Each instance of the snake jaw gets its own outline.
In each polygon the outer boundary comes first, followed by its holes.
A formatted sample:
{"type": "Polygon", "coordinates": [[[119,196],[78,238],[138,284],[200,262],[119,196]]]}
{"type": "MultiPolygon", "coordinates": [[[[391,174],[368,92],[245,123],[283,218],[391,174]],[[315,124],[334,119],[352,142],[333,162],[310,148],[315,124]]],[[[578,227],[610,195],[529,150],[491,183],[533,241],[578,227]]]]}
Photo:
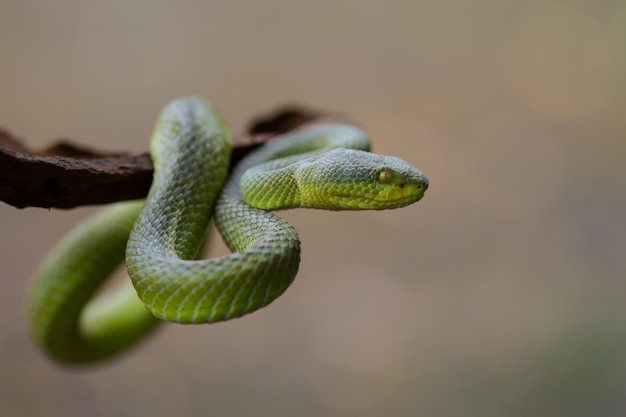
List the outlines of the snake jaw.
{"type": "Polygon", "coordinates": [[[389,167],[384,167],[379,171],[378,178],[378,184],[379,190],[377,194],[373,196],[373,200],[381,205],[380,209],[397,208],[411,204],[420,200],[428,187],[428,180],[420,171],[413,169],[410,170],[406,169],[402,171],[396,170],[389,167]]]}
{"type": "Polygon", "coordinates": [[[378,194],[374,198],[375,201],[381,203],[380,209],[397,208],[411,204],[418,201],[423,197],[426,186],[420,183],[401,183],[397,184],[393,184],[380,190],[378,194]]]}
{"type": "Polygon", "coordinates": [[[428,186],[427,180],[403,182],[388,184],[367,184],[357,188],[343,184],[334,184],[321,191],[315,192],[303,191],[305,207],[332,210],[383,210],[404,207],[420,200],[428,186]]]}

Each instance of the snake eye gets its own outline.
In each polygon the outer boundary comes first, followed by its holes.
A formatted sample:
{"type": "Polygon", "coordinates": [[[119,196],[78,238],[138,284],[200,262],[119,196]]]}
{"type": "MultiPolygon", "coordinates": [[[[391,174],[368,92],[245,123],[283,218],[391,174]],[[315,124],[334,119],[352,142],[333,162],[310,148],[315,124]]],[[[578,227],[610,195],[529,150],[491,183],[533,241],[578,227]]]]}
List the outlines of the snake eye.
{"type": "Polygon", "coordinates": [[[392,183],[393,179],[393,172],[387,168],[384,168],[379,171],[378,175],[378,179],[380,183],[384,184],[388,184],[392,183]]]}

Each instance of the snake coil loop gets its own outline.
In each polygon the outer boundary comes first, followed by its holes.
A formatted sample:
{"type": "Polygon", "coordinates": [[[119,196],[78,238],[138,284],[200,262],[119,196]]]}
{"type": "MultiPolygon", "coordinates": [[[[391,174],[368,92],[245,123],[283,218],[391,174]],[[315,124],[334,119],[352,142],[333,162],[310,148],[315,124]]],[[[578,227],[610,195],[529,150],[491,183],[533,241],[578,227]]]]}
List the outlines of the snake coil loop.
{"type": "Polygon", "coordinates": [[[309,207],[333,210],[382,209],[401,207],[419,200],[428,186],[427,177],[401,159],[369,153],[369,140],[362,130],[343,124],[333,124],[301,129],[268,142],[242,160],[227,179],[231,142],[228,131],[213,107],[201,98],[177,99],[166,106],[158,119],[151,141],[154,175],[152,186],[145,201],[114,204],[77,227],[49,255],[41,266],[33,284],[28,304],[29,322],[34,339],[51,358],[64,363],[82,363],[100,360],[120,352],[141,339],[162,320],[183,323],[211,323],[243,316],[269,304],[286,290],[296,275],[300,259],[300,243],[296,230],[285,221],[267,210],[297,207],[309,207]],[[197,260],[213,210],[216,225],[232,254],[217,259],[197,260]],[[133,285],[125,283],[114,293],[91,300],[98,289],[124,259],[133,285]]]}

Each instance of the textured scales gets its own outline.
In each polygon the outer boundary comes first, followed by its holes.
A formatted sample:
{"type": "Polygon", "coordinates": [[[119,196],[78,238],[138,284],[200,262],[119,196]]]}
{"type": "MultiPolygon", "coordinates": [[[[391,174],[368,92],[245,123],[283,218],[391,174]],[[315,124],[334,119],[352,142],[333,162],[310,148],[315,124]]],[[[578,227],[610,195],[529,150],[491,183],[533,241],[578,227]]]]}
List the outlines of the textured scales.
{"type": "Polygon", "coordinates": [[[335,124],[305,128],[268,142],[243,160],[226,180],[230,155],[230,136],[214,109],[202,99],[175,100],[165,107],[156,125],[151,144],[155,172],[151,189],[146,201],[116,204],[78,226],[45,260],[36,277],[28,304],[31,332],[38,343],[53,359],[68,363],[91,362],[116,354],[145,336],[161,321],[154,318],[181,323],[209,323],[240,317],[268,304],[283,293],[296,276],[300,258],[300,245],[297,233],[291,225],[265,209],[308,207],[331,209],[379,209],[400,207],[419,200],[428,186],[427,179],[417,170],[400,159],[369,154],[369,140],[362,131],[352,126],[335,124]],[[215,210],[215,224],[233,254],[216,259],[198,260],[213,206],[215,210]],[[115,293],[90,301],[100,286],[124,258],[124,246],[126,265],[134,287],[124,285],[115,293]]]}

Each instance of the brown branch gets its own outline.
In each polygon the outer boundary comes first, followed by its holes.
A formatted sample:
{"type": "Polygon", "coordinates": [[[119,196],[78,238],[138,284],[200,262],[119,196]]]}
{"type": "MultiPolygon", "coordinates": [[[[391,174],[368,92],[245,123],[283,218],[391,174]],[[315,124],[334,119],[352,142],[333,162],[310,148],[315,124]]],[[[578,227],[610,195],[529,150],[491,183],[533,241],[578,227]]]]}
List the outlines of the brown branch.
{"type": "MultiPolygon", "coordinates": [[[[73,208],[78,206],[102,204],[145,197],[150,186],[152,178],[152,162],[148,152],[139,155],[111,154],[85,149],[65,142],[61,142],[40,152],[33,152],[25,147],[10,133],[0,130],[0,200],[16,207],[73,208]]],[[[249,134],[235,141],[231,162],[231,167],[248,152],[276,134],[290,131],[305,123],[321,119],[320,114],[296,108],[289,108],[254,121],[249,128],[249,134]]]]}

